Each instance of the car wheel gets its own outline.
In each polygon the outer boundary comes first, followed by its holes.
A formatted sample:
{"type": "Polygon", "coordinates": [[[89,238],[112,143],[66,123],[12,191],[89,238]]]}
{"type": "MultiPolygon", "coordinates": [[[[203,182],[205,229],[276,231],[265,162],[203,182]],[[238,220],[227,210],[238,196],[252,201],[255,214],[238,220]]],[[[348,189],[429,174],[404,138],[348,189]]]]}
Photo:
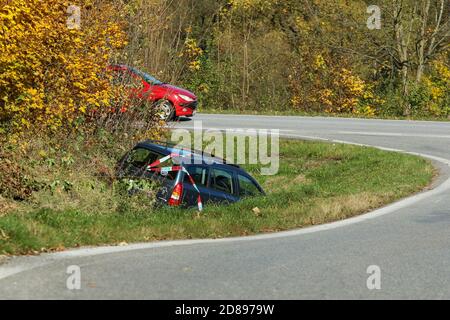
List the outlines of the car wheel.
{"type": "Polygon", "coordinates": [[[171,102],[167,100],[159,100],[156,105],[157,109],[157,113],[161,120],[168,121],[172,120],[174,118],[175,114],[175,110],[171,102]]]}

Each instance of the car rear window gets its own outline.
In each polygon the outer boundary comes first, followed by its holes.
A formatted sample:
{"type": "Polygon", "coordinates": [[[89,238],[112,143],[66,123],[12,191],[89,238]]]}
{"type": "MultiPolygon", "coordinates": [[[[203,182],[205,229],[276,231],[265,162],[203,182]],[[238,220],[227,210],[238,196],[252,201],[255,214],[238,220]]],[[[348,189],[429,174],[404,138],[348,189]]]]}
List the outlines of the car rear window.
{"type": "MultiPolygon", "coordinates": [[[[149,170],[150,171],[146,171],[151,175],[156,175],[169,180],[174,180],[177,176],[179,172],[180,171],[165,171],[157,172],[149,170]]],[[[153,168],[167,168],[177,166],[180,164],[176,162],[171,158],[156,166],[152,167],[153,168]]],[[[156,158],[152,161],[148,162],[148,165],[152,164],[152,163],[158,159],[165,157],[165,155],[161,155],[156,153],[156,158]]]]}
{"type": "Polygon", "coordinates": [[[131,165],[137,168],[141,168],[147,164],[151,162],[156,160],[158,158],[158,154],[155,153],[147,149],[143,148],[137,148],[133,150],[132,150],[128,156],[125,162],[126,165],[131,165]]]}
{"type": "MultiPolygon", "coordinates": [[[[173,180],[175,179],[178,173],[177,171],[170,171],[158,172],[147,170],[146,169],[147,166],[164,157],[164,155],[158,153],[148,149],[139,147],[132,150],[126,158],[123,164],[123,168],[126,173],[131,175],[135,175],[144,176],[150,178],[154,176],[158,176],[166,179],[173,180]]],[[[154,167],[155,168],[170,167],[178,165],[171,159],[170,159],[154,167]]]]}
{"type": "Polygon", "coordinates": [[[133,89],[141,88],[143,86],[142,79],[140,78],[136,75],[127,70],[113,70],[112,75],[112,81],[113,85],[118,86],[122,86],[126,88],[133,89]]]}

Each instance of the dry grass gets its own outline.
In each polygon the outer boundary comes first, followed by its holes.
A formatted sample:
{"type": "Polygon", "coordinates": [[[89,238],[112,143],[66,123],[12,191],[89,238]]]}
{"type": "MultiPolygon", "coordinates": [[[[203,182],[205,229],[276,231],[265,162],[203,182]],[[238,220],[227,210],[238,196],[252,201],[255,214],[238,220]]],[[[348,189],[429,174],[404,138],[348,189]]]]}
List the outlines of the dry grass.
{"type": "Polygon", "coordinates": [[[318,211],[313,215],[318,222],[330,220],[340,220],[359,214],[370,211],[372,209],[377,208],[385,204],[388,199],[392,198],[392,195],[372,194],[364,192],[364,193],[345,195],[324,199],[320,199],[316,204],[318,211]]]}
{"type": "Polygon", "coordinates": [[[10,200],[8,200],[0,196],[0,217],[7,215],[10,212],[16,211],[18,207],[17,204],[10,200]]]}
{"type": "Polygon", "coordinates": [[[280,189],[286,191],[292,187],[296,185],[308,185],[312,183],[313,183],[311,179],[306,177],[304,174],[299,174],[293,178],[284,176],[273,176],[269,178],[264,182],[263,187],[266,190],[278,190],[280,189]]]}

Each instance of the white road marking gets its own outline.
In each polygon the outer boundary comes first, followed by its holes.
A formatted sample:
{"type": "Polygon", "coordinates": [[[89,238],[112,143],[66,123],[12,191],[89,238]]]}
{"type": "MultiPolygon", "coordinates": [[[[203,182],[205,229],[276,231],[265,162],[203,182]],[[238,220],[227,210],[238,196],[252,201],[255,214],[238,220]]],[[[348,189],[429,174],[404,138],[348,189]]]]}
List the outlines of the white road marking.
{"type": "Polygon", "coordinates": [[[192,120],[200,119],[204,116],[209,117],[223,118],[230,117],[241,117],[239,118],[247,117],[270,118],[286,119],[293,120],[299,119],[311,121],[320,121],[325,120],[329,121],[352,122],[372,122],[374,123],[381,122],[385,124],[388,123],[399,123],[415,125],[417,124],[421,125],[426,126],[430,124],[449,125],[450,127],[450,122],[446,121],[426,120],[414,120],[394,119],[372,118],[374,119],[364,118],[336,117],[332,116],[301,116],[283,115],[279,115],[239,114],[225,114],[203,113],[198,113],[196,118],[192,118],[192,120]]]}
{"type": "Polygon", "coordinates": [[[398,137],[412,137],[429,138],[450,139],[450,135],[444,135],[422,134],[410,134],[400,133],[378,132],[362,132],[340,131],[336,134],[351,135],[373,136],[377,136],[398,137]]]}

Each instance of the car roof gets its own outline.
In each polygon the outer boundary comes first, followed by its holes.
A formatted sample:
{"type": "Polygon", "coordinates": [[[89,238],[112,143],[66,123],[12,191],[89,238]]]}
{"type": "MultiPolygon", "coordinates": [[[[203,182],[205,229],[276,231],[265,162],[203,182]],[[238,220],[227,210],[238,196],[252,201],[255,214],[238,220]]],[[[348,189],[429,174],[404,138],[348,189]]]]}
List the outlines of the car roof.
{"type": "MultiPolygon", "coordinates": [[[[148,140],[139,143],[136,147],[143,147],[152,150],[165,156],[174,153],[187,156],[192,155],[193,160],[200,159],[202,164],[209,164],[222,165],[245,172],[239,165],[227,163],[226,160],[204,152],[193,149],[177,147],[174,143],[159,141],[152,140],[148,140]]],[[[194,161],[193,164],[199,164],[194,161]]]]}

